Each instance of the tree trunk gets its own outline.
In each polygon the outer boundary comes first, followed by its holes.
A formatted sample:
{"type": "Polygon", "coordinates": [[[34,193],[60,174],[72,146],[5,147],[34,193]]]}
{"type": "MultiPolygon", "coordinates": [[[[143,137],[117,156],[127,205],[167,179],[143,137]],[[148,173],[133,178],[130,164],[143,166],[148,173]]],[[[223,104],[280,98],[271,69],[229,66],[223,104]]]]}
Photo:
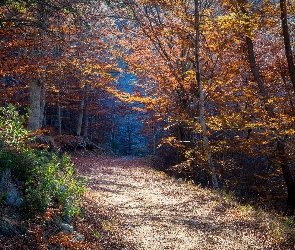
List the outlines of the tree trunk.
{"type": "Polygon", "coordinates": [[[89,118],[87,106],[85,106],[83,118],[83,130],[82,135],[83,133],[83,137],[87,138],[88,136],[89,120],[89,118]]]}
{"type": "Polygon", "coordinates": [[[208,163],[212,178],[212,183],[215,190],[219,190],[219,186],[215,167],[212,160],[212,154],[210,149],[209,140],[207,133],[207,129],[205,115],[205,104],[204,93],[201,79],[200,58],[200,52],[199,54],[200,46],[200,31],[199,27],[200,22],[199,5],[199,0],[194,0],[195,6],[195,27],[196,31],[195,36],[195,60],[196,68],[195,66],[196,76],[196,81],[198,86],[199,106],[199,121],[201,126],[203,142],[206,159],[208,163]]]}
{"type": "Polygon", "coordinates": [[[154,126],[153,128],[153,155],[156,155],[156,147],[157,149],[156,144],[156,130],[154,126]]]}
{"type": "Polygon", "coordinates": [[[62,112],[60,102],[60,84],[58,80],[57,85],[57,91],[58,89],[57,96],[57,108],[58,124],[58,135],[60,136],[62,133],[62,112]]]}
{"type": "Polygon", "coordinates": [[[287,5],[286,0],[280,0],[281,18],[281,22],[284,40],[285,52],[288,65],[288,70],[293,87],[295,93],[295,70],[293,56],[291,45],[291,41],[289,32],[287,16],[287,5]]]}
{"type": "Polygon", "coordinates": [[[61,110],[60,100],[58,96],[57,104],[57,108],[58,122],[58,135],[61,135],[62,133],[62,128],[61,130],[62,126],[62,123],[61,110]]]}
{"type": "MultiPolygon", "coordinates": [[[[42,122],[41,124],[41,119],[43,120],[43,116],[41,117],[41,89],[42,87],[41,82],[41,78],[37,71],[36,73],[35,71],[35,75],[32,79],[30,83],[30,111],[31,111],[28,122],[28,129],[34,131],[35,131],[40,128],[41,128],[42,122]]],[[[48,18],[44,3],[38,1],[37,6],[37,10],[36,17],[39,24],[42,28],[46,28],[48,25],[48,18]]],[[[38,57],[42,56],[42,48],[38,48],[37,46],[33,48],[35,56],[38,58],[38,57]]],[[[39,28],[37,33],[43,34],[44,32],[43,30],[39,28]]],[[[43,111],[42,114],[43,115],[43,111]]]]}
{"type": "MultiPolygon", "coordinates": [[[[84,108],[83,125],[83,137],[86,138],[88,137],[89,119],[89,111],[88,107],[89,103],[89,98],[87,94],[87,91],[85,90],[84,101],[85,99],[84,108]]],[[[87,85],[86,88],[87,90],[87,85]]]]}
{"type": "Polygon", "coordinates": [[[286,211],[285,211],[287,215],[294,215],[295,205],[295,185],[293,177],[289,167],[287,159],[288,159],[285,152],[285,143],[282,141],[278,140],[277,144],[278,158],[283,174],[287,189],[287,202],[286,211]]]}
{"type": "Polygon", "coordinates": [[[274,117],[274,113],[273,108],[269,103],[269,96],[267,90],[266,90],[264,82],[261,76],[258,68],[256,64],[256,61],[254,52],[253,43],[250,37],[246,36],[246,40],[248,52],[248,58],[252,74],[253,74],[255,82],[257,83],[259,90],[263,99],[264,106],[270,117],[274,117]]]}
{"type": "Polygon", "coordinates": [[[77,124],[76,133],[77,136],[81,136],[82,127],[83,121],[84,110],[85,100],[85,87],[84,89],[83,87],[82,94],[79,110],[78,120],[77,124]]]}
{"type": "Polygon", "coordinates": [[[44,85],[41,86],[40,103],[40,122],[39,120],[40,128],[41,128],[45,125],[46,121],[45,113],[46,97],[46,89],[44,85]]]}
{"type": "Polygon", "coordinates": [[[35,78],[33,78],[30,83],[30,113],[28,121],[28,125],[27,129],[33,131],[35,131],[40,128],[40,112],[41,108],[40,105],[41,89],[41,85],[39,79],[35,78]]]}

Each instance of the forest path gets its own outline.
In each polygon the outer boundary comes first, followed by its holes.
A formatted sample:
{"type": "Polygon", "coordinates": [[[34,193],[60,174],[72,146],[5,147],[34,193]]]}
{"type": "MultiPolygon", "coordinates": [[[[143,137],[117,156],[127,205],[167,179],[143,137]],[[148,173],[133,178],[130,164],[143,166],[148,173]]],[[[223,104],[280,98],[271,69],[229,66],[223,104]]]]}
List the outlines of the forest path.
{"type": "Polygon", "coordinates": [[[87,156],[75,158],[75,161],[79,174],[87,178],[92,195],[97,196],[102,206],[108,209],[114,209],[119,216],[120,220],[119,230],[123,231],[126,236],[126,240],[133,242],[136,249],[153,250],[176,249],[174,250],[211,249],[283,249],[275,246],[269,234],[271,225],[266,221],[260,221],[252,209],[246,207],[242,209],[228,203],[224,199],[208,190],[183,182],[178,181],[150,168],[144,159],[136,158],[122,158],[106,156],[87,156]]]}

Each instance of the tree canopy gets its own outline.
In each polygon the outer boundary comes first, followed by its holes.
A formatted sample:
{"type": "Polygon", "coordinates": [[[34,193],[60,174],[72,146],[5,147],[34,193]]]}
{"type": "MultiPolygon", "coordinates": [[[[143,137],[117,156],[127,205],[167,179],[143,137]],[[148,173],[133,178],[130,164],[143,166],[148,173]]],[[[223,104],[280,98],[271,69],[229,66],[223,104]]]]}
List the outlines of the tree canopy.
{"type": "Polygon", "coordinates": [[[286,200],[288,213],[293,215],[295,207],[294,157],[295,151],[295,91],[294,44],[294,2],[285,0],[271,1],[228,0],[224,1],[198,0],[160,1],[147,0],[99,1],[84,0],[9,1],[0,1],[0,83],[1,107],[12,103],[22,112],[29,106],[28,128],[33,131],[43,128],[55,130],[58,135],[69,133],[90,139],[96,143],[107,145],[118,153],[125,154],[156,155],[167,165],[173,165],[176,172],[203,184],[209,184],[216,188],[231,190],[238,195],[248,196],[257,203],[265,199],[269,202],[286,200]]]}

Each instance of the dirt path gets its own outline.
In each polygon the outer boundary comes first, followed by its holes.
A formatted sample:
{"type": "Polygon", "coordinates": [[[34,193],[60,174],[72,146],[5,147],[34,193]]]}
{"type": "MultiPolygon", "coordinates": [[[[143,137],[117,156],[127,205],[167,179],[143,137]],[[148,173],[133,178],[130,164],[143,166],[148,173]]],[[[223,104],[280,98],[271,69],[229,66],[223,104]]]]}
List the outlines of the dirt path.
{"type": "Polygon", "coordinates": [[[128,241],[133,241],[137,249],[153,250],[172,249],[178,250],[213,249],[283,249],[282,246],[274,245],[273,233],[275,225],[272,225],[270,221],[260,221],[254,211],[250,207],[238,208],[230,204],[223,199],[207,190],[176,180],[149,168],[143,159],[106,157],[89,157],[76,159],[80,174],[88,178],[90,191],[99,197],[105,207],[109,209],[115,209],[121,219],[120,230],[124,230],[128,241]]]}

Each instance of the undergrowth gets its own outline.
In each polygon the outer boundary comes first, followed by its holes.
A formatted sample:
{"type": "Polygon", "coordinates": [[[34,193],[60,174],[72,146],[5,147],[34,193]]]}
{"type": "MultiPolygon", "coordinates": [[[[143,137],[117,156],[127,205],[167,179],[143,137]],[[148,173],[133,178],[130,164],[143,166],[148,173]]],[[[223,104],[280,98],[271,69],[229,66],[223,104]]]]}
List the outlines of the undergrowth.
{"type": "MultiPolygon", "coordinates": [[[[11,176],[11,181],[16,185],[23,197],[23,201],[21,205],[21,210],[25,219],[32,219],[38,216],[43,216],[46,211],[51,208],[53,209],[62,208],[62,214],[65,216],[74,216],[78,214],[80,210],[80,204],[82,196],[85,191],[85,181],[75,175],[73,164],[68,156],[63,156],[61,159],[57,157],[56,153],[45,150],[41,150],[29,147],[35,136],[24,128],[24,123],[25,117],[21,117],[13,106],[10,105],[6,108],[0,108],[0,174],[8,171],[8,176],[11,176]]],[[[6,204],[2,202],[0,206],[6,204]]]]}
{"type": "MultiPolygon", "coordinates": [[[[23,125],[26,117],[20,117],[14,107],[10,105],[6,108],[0,108],[0,177],[8,171],[11,180],[22,194],[23,200],[20,208],[9,207],[5,201],[6,192],[0,192],[0,221],[3,216],[16,223],[17,233],[13,236],[0,236],[0,249],[36,249],[40,250],[55,249],[91,249],[95,250],[106,249],[126,249],[126,243],[122,240],[123,236],[116,232],[116,224],[115,213],[107,212],[98,206],[89,195],[86,195],[85,180],[77,176],[69,156],[65,155],[60,159],[55,152],[36,149],[31,147],[34,142],[34,134],[26,130],[23,125]],[[60,225],[65,217],[71,218],[71,223],[74,227],[73,233],[62,231],[60,225]]],[[[127,249],[133,249],[129,242],[127,249]]]]}

